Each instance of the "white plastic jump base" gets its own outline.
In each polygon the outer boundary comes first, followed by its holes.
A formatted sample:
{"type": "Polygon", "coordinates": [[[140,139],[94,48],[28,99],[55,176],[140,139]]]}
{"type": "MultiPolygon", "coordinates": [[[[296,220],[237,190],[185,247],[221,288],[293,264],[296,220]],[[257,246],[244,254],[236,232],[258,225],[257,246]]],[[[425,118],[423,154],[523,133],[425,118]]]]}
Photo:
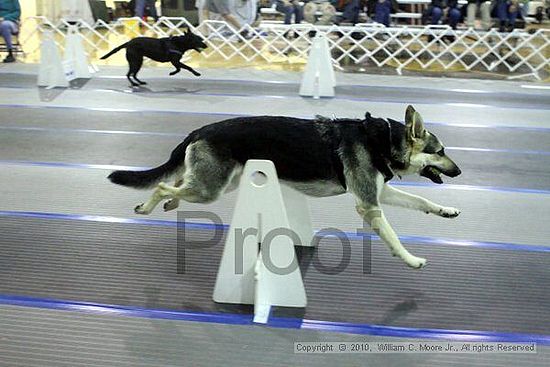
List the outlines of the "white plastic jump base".
{"type": "Polygon", "coordinates": [[[58,50],[51,31],[46,31],[43,35],[43,39],[41,45],[41,57],[37,85],[50,88],[61,87],[68,87],[69,83],[58,50]]]}
{"type": "Polygon", "coordinates": [[[334,97],[335,93],[334,89],[335,85],[335,76],[327,39],[325,35],[318,33],[314,39],[308,58],[306,69],[303,76],[299,94],[302,96],[312,97],[316,99],[323,97],[334,97]]]}
{"type": "Polygon", "coordinates": [[[91,78],[90,66],[82,43],[82,38],[76,26],[70,25],[67,32],[65,43],[64,63],[68,63],[73,72],[69,78],[68,76],[69,81],[78,78],[83,78],[87,79],[91,78]]]}
{"type": "Polygon", "coordinates": [[[296,307],[305,307],[307,302],[305,290],[294,248],[295,244],[311,245],[313,234],[306,199],[298,192],[279,184],[277,173],[273,162],[265,160],[249,160],[245,165],[240,182],[239,190],[232,220],[227,237],[214,289],[213,300],[220,303],[245,304],[254,304],[254,322],[267,324],[271,306],[296,307]]]}

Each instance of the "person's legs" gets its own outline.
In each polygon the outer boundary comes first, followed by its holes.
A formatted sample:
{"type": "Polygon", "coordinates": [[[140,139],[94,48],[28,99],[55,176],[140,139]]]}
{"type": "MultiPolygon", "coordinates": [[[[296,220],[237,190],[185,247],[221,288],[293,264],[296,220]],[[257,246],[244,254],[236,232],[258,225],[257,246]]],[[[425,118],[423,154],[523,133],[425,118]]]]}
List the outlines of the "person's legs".
{"type": "Polygon", "coordinates": [[[158,16],[155,4],[156,1],[154,0],[147,0],[147,4],[149,8],[149,13],[155,20],[156,21],[158,20],[158,16]]]}
{"type": "Polygon", "coordinates": [[[499,29],[500,33],[505,31],[505,26],[508,19],[508,5],[506,0],[498,0],[497,7],[496,12],[497,10],[497,17],[499,20],[499,29]]]}
{"type": "Polygon", "coordinates": [[[294,7],[291,5],[288,6],[284,5],[282,1],[277,1],[276,6],[276,10],[279,12],[284,14],[284,23],[287,24],[291,24],[292,15],[294,12],[294,7]]]}
{"type": "Polygon", "coordinates": [[[314,24],[316,23],[315,14],[317,10],[317,4],[310,2],[309,2],[304,5],[303,12],[305,21],[309,23],[314,24]]]}
{"type": "MultiPolygon", "coordinates": [[[[208,10],[218,14],[237,31],[241,28],[241,25],[237,18],[231,14],[231,10],[229,4],[229,0],[212,0],[206,2],[205,9],[209,9],[208,10]]],[[[209,16],[209,12],[204,10],[203,14],[205,17],[209,16]]]]}
{"type": "Polygon", "coordinates": [[[443,12],[441,8],[436,6],[435,5],[432,9],[431,20],[431,24],[433,25],[437,25],[441,19],[443,12]]]}
{"type": "Polygon", "coordinates": [[[477,11],[477,4],[473,3],[471,3],[467,5],[467,13],[466,24],[467,26],[472,28],[474,27],[476,11],[477,11]]]}
{"type": "Polygon", "coordinates": [[[343,18],[348,21],[354,24],[358,23],[360,8],[360,0],[352,0],[348,2],[344,8],[343,14],[343,18]]]}
{"type": "Polygon", "coordinates": [[[295,4],[294,7],[295,23],[297,24],[301,23],[304,17],[304,15],[303,6],[299,5],[300,4],[295,4]]]}
{"type": "Polygon", "coordinates": [[[375,12],[375,21],[379,23],[386,25],[384,26],[389,26],[390,20],[390,16],[391,4],[390,0],[384,0],[386,1],[376,3],[375,12]]]}
{"type": "Polygon", "coordinates": [[[459,9],[455,8],[451,8],[448,15],[449,25],[450,25],[452,29],[456,29],[456,28],[461,16],[461,13],[459,9]]]}
{"type": "Polygon", "coordinates": [[[145,6],[146,4],[146,0],[136,0],[135,3],[135,16],[143,19],[145,6]]]}
{"type": "Polygon", "coordinates": [[[18,28],[15,22],[9,21],[0,21],[0,35],[4,38],[8,52],[7,57],[3,61],[6,63],[15,61],[15,57],[13,55],[13,50],[12,35],[17,33],[18,28]]]}
{"type": "Polygon", "coordinates": [[[238,19],[230,13],[225,13],[227,14],[221,14],[221,15],[226,22],[227,22],[235,28],[235,30],[239,30],[241,27],[241,25],[238,19]]]}
{"type": "Polygon", "coordinates": [[[480,4],[480,10],[483,30],[489,30],[491,26],[491,3],[490,1],[486,1],[480,4]]]}
{"type": "Polygon", "coordinates": [[[12,41],[12,27],[10,23],[13,23],[9,21],[3,21],[1,22],[0,23],[0,33],[4,39],[6,44],[7,49],[10,50],[13,48],[12,41]]]}
{"type": "Polygon", "coordinates": [[[512,31],[515,25],[515,22],[519,14],[519,9],[516,7],[511,11],[510,12],[511,8],[510,6],[508,9],[508,25],[510,28],[512,31]]]}

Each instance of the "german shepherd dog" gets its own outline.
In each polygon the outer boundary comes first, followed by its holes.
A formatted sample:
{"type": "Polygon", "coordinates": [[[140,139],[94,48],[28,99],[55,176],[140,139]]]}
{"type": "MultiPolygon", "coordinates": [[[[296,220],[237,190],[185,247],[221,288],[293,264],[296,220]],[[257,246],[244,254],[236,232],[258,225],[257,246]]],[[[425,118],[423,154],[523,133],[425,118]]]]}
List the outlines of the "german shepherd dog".
{"type": "Polygon", "coordinates": [[[194,203],[207,203],[215,201],[221,194],[236,189],[244,165],[248,159],[263,159],[272,161],[282,182],[309,196],[322,197],[337,195],[349,192],[356,197],[356,210],[390,249],[392,254],[399,257],[411,268],[422,268],[426,263],[425,259],[410,254],[403,246],[382,212],[381,204],[385,204],[414,209],[448,218],[458,217],[459,209],[439,205],[424,198],[401,191],[386,183],[394,175],[420,174],[438,184],[442,183],[441,174],[451,177],[458,176],[461,172],[457,165],[446,155],[443,145],[435,135],[426,130],[421,115],[411,106],[407,106],[404,124],[390,119],[373,118],[367,113],[364,119],[331,119],[319,117],[312,120],[273,116],[239,117],[207,125],[192,132],[174,149],[167,163],[146,171],[115,171],[108,176],[113,183],[140,189],[157,186],[149,201],[134,208],[137,214],[149,214],[164,199],[164,211],[176,209],[181,199],[194,203]],[[160,181],[174,176],[175,184],[171,186],[160,181]]]}
{"type": "Polygon", "coordinates": [[[137,37],[122,45],[117,47],[102,57],[100,59],[105,59],[124,48],[126,48],[126,57],[129,64],[129,71],[126,75],[132,86],[146,85],[147,83],[137,79],[137,75],[142,65],[144,56],[159,62],[170,62],[177,69],[169,74],[174,75],[178,73],[182,68],[192,73],[196,76],[202,75],[187,65],[181,63],[180,59],[186,51],[192,49],[200,52],[207,47],[202,38],[187,30],[183,36],[177,36],[159,39],[147,37],[137,37]],[[133,77],[135,81],[130,78],[133,77]]]}

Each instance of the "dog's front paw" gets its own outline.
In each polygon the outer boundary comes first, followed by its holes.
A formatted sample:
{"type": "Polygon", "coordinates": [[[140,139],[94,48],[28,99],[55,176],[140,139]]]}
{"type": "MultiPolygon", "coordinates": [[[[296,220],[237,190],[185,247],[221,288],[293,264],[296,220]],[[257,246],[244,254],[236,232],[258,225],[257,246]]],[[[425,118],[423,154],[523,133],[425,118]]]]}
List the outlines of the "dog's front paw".
{"type": "Polygon", "coordinates": [[[137,214],[147,215],[150,214],[150,210],[146,210],[145,208],[145,204],[143,203],[141,203],[134,208],[134,212],[137,214]]]}
{"type": "Polygon", "coordinates": [[[461,212],[459,209],[452,207],[441,207],[437,213],[437,215],[438,215],[442,217],[449,218],[454,218],[458,216],[461,212]]]}
{"type": "Polygon", "coordinates": [[[418,257],[411,255],[403,259],[408,266],[414,269],[420,269],[425,267],[428,261],[424,258],[418,257]]]}
{"type": "Polygon", "coordinates": [[[201,74],[197,72],[193,72],[194,75],[198,77],[199,76],[201,76],[201,74]]]}

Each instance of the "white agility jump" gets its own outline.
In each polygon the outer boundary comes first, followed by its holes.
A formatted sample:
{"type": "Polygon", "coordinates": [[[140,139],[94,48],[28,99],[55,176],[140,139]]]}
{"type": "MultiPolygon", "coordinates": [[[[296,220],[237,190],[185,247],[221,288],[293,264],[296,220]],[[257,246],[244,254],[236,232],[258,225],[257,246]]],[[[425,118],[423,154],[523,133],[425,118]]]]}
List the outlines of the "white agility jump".
{"type": "MultiPolygon", "coordinates": [[[[351,63],[381,67],[393,67],[399,73],[408,66],[415,66],[421,69],[438,68],[443,70],[490,71],[497,70],[502,73],[529,73],[540,79],[539,72],[550,70],[550,30],[541,29],[531,32],[516,29],[511,32],[500,32],[496,29],[481,31],[471,28],[464,30],[453,30],[447,26],[407,27],[386,27],[371,23],[352,26],[319,26],[308,24],[285,25],[281,24],[262,24],[258,27],[245,26],[237,31],[222,21],[206,21],[196,28],[184,18],[161,17],[156,23],[150,24],[138,18],[120,18],[110,24],[100,20],[91,25],[81,21],[77,24],[88,52],[104,52],[131,38],[143,35],[162,37],[182,34],[187,27],[204,37],[210,47],[201,54],[204,58],[221,57],[226,60],[236,58],[246,61],[283,62],[298,58],[306,59],[313,44],[312,31],[326,38],[333,64],[351,63]],[[291,38],[284,37],[290,29],[296,35],[291,38]]],[[[52,31],[61,48],[68,24],[64,21],[54,23],[42,16],[25,19],[23,43],[30,37],[48,30],[52,31]]],[[[24,50],[31,53],[37,50],[24,50]]]]}
{"type": "Polygon", "coordinates": [[[233,216],[226,241],[216,281],[213,297],[214,302],[238,304],[254,304],[254,321],[258,323],[267,323],[271,306],[298,307],[305,307],[307,302],[305,290],[293,245],[313,246],[313,232],[306,197],[298,192],[279,184],[277,173],[273,162],[264,160],[248,160],[245,166],[240,181],[238,194],[233,216]]]}

